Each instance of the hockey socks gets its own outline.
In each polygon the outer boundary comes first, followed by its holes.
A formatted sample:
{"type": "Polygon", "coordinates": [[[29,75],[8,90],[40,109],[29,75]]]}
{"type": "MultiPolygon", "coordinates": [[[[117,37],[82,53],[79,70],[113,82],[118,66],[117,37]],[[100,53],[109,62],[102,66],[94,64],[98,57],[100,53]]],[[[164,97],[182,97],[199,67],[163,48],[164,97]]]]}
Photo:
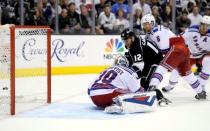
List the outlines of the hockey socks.
{"type": "Polygon", "coordinates": [[[188,74],[190,75],[184,76],[183,77],[190,85],[196,92],[197,93],[201,93],[202,92],[202,88],[200,83],[198,79],[195,77],[193,73],[188,74]]]}

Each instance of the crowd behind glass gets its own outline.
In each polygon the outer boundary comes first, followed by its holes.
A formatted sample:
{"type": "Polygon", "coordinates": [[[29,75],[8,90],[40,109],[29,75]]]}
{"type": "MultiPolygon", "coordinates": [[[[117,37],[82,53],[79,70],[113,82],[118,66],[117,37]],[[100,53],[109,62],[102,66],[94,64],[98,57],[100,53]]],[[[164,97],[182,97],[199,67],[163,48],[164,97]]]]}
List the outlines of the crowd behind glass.
{"type": "MultiPolygon", "coordinates": [[[[24,4],[23,3],[24,21],[24,25],[49,25],[54,33],[57,25],[59,33],[60,34],[119,34],[123,29],[128,28],[132,28],[134,32],[140,34],[144,33],[141,28],[141,20],[142,16],[148,13],[153,14],[156,20],[157,24],[161,24],[172,29],[172,14],[173,0],[106,0],[51,0],[23,0],[24,4]],[[57,17],[57,23],[55,22],[57,17]]],[[[175,11],[176,17],[176,33],[180,33],[186,28],[190,26],[190,25],[199,24],[201,19],[203,15],[210,15],[210,0],[176,0],[176,13],[175,11]]],[[[20,0],[0,0],[0,12],[1,24],[5,24],[12,23],[16,25],[21,25],[20,4],[20,0]]]]}

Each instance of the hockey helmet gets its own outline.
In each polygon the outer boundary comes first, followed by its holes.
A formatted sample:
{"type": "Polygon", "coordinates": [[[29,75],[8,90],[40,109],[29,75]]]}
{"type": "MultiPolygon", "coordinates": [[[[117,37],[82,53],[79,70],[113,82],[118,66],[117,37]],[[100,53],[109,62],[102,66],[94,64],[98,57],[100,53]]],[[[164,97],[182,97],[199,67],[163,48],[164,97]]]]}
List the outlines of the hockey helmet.
{"type": "Polygon", "coordinates": [[[151,14],[147,14],[143,16],[141,20],[141,25],[143,30],[143,26],[145,22],[146,24],[148,22],[149,23],[153,26],[155,26],[155,22],[156,24],[154,16],[151,14]]]}
{"type": "Polygon", "coordinates": [[[201,22],[201,23],[205,24],[210,25],[210,16],[205,15],[205,16],[202,17],[201,22]]]}
{"type": "Polygon", "coordinates": [[[128,29],[123,30],[121,33],[121,38],[122,40],[126,40],[131,37],[136,35],[134,33],[134,32],[127,28],[128,29]]]}
{"type": "Polygon", "coordinates": [[[129,66],[129,62],[125,56],[123,55],[118,56],[115,60],[115,61],[114,65],[119,65],[127,67],[129,66]]]}

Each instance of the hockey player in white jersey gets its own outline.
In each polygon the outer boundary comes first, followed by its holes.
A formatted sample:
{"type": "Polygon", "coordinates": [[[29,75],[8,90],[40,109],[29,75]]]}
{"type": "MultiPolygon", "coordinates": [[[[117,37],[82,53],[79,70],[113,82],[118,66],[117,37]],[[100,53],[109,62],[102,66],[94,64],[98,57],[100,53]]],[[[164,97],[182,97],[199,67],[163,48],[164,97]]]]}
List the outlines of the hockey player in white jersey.
{"type": "MultiPolygon", "coordinates": [[[[188,47],[190,51],[190,62],[191,66],[196,63],[198,63],[202,65],[202,69],[198,76],[198,78],[203,89],[204,89],[207,82],[209,78],[210,74],[210,16],[203,16],[200,25],[195,25],[188,28],[181,34],[184,39],[186,44],[188,47]]],[[[172,72],[169,82],[169,85],[161,89],[165,92],[168,92],[173,89],[176,83],[178,83],[178,77],[179,75],[176,70],[172,72]]]]}
{"type": "Polygon", "coordinates": [[[177,69],[180,74],[189,84],[195,91],[197,93],[195,97],[197,99],[206,99],[206,93],[202,88],[199,81],[194,75],[191,71],[190,60],[190,52],[186,45],[184,40],[181,36],[177,36],[168,29],[160,25],[156,26],[155,25],[155,17],[150,14],[146,14],[148,15],[143,16],[141,22],[143,28],[147,33],[147,37],[151,39],[151,40],[155,42],[161,51],[165,52],[165,55],[163,59],[153,74],[151,79],[149,88],[150,90],[154,90],[159,85],[163,78],[163,75],[169,71],[167,70],[171,71],[175,69],[177,69]]]}
{"type": "Polygon", "coordinates": [[[109,113],[128,113],[141,112],[154,111],[156,108],[157,104],[156,93],[154,92],[140,93],[145,91],[144,90],[144,89],[140,87],[140,86],[137,74],[132,69],[128,68],[128,62],[126,57],[122,56],[119,57],[121,58],[116,59],[115,65],[111,66],[111,67],[104,70],[89,87],[88,89],[88,93],[92,101],[96,106],[100,107],[105,108],[105,111],[109,113]]]}

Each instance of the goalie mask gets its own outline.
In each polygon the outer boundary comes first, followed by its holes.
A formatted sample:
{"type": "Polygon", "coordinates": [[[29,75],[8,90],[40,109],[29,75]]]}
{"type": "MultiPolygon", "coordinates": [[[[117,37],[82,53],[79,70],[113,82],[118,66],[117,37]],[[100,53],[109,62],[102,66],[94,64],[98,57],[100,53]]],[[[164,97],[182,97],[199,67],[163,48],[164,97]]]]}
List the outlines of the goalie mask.
{"type": "Polygon", "coordinates": [[[121,55],[122,56],[117,57],[115,61],[114,65],[119,65],[127,67],[129,66],[129,62],[126,57],[121,55]]]}

